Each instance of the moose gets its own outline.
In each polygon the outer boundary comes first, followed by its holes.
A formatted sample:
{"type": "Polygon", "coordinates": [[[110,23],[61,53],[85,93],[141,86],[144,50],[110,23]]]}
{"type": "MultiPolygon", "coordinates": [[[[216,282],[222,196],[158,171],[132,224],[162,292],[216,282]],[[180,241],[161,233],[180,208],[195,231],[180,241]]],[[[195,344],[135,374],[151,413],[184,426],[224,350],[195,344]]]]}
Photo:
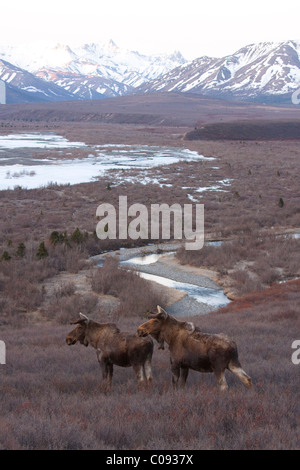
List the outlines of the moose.
{"type": "Polygon", "coordinates": [[[225,376],[225,370],[228,369],[241,380],[243,384],[250,388],[252,384],[251,379],[242,368],[239,361],[236,343],[223,334],[212,334],[204,333],[191,322],[180,321],[171,316],[161,307],[157,305],[157,312],[152,313],[148,316],[149,320],[138,327],[137,332],[140,337],[145,337],[150,334],[159,344],[161,350],[165,341],[169,346],[173,387],[177,389],[180,378],[181,386],[185,386],[188,375],[190,369],[202,372],[214,372],[221,391],[227,390],[228,386],[225,376]]]}
{"type": "Polygon", "coordinates": [[[134,334],[120,332],[119,328],[113,323],[98,323],[89,319],[86,315],[80,313],[80,318],[70,323],[77,325],[66,337],[66,344],[73,345],[78,341],[87,347],[89,344],[96,349],[97,356],[102,372],[102,386],[105,391],[110,391],[113,373],[113,365],[117,365],[123,367],[128,367],[132,366],[136,375],[139,385],[146,384],[150,384],[152,377],[152,372],[151,365],[153,350],[153,340],[149,337],[142,338],[134,334]]]}

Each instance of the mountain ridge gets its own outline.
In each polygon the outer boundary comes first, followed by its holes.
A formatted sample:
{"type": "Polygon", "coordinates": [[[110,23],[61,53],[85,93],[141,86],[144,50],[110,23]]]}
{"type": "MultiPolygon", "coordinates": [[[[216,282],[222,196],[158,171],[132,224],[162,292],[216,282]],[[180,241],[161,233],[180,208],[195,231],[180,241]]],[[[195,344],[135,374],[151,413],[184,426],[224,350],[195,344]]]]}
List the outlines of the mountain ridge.
{"type": "Polygon", "coordinates": [[[16,66],[0,58],[0,79],[6,83],[6,89],[7,103],[34,102],[45,101],[43,102],[64,101],[75,100],[76,98],[69,92],[52,82],[47,83],[43,80],[27,71],[16,66]]]}
{"type": "Polygon", "coordinates": [[[290,100],[290,94],[300,86],[300,42],[294,41],[286,41],[275,43],[268,42],[248,45],[240,49],[233,54],[222,58],[201,57],[182,65],[153,81],[140,87],[138,91],[144,93],[156,91],[174,91],[198,93],[209,96],[252,101],[259,100],[265,101],[269,98],[274,101],[281,101],[290,100]]]}
{"type": "MultiPolygon", "coordinates": [[[[72,46],[62,44],[46,43],[37,43],[30,46],[26,45],[4,48],[0,48],[0,58],[5,60],[41,79],[52,82],[70,92],[78,99],[100,99],[109,97],[120,96],[130,93],[137,87],[148,81],[161,75],[181,64],[185,63],[185,60],[179,52],[175,52],[169,55],[159,55],[147,56],[135,51],[122,50],[111,40],[107,43],[95,43],[72,46]]],[[[3,79],[0,73],[0,79],[3,79]]]]}
{"type": "Polygon", "coordinates": [[[291,103],[291,95],[300,85],[300,41],[268,42],[256,43],[245,46],[234,53],[220,58],[204,56],[187,62],[178,50],[168,55],[164,54],[148,56],[132,51],[121,49],[111,40],[106,43],[97,43],[74,45],[47,43],[37,43],[31,47],[24,45],[20,46],[0,47],[0,79],[6,82],[8,91],[14,90],[15,96],[19,93],[19,100],[34,101],[90,100],[116,97],[134,93],[173,92],[192,93],[217,98],[233,100],[278,103],[291,103]]]}

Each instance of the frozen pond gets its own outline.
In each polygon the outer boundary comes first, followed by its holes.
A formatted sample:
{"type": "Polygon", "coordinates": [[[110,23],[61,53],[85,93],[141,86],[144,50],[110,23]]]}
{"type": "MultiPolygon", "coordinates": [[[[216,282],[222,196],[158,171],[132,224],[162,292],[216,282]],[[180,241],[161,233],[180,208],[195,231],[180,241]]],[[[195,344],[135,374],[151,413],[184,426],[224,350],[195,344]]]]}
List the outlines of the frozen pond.
{"type": "Polygon", "coordinates": [[[13,134],[6,136],[0,136],[0,190],[7,189],[13,189],[16,185],[29,189],[46,186],[51,183],[62,184],[75,184],[92,181],[103,175],[107,170],[116,169],[120,170],[133,169],[150,169],[155,166],[166,165],[182,161],[203,160],[207,158],[194,151],[173,147],[165,147],[141,145],[101,145],[89,146],[81,142],[70,142],[63,137],[53,134],[27,133],[29,134],[13,134]],[[68,153],[64,152],[69,149],[71,151],[77,148],[77,156],[80,155],[80,150],[84,150],[84,158],[68,158],[68,153]],[[43,151],[51,151],[49,158],[44,158],[43,151]]]}
{"type": "Polygon", "coordinates": [[[86,145],[81,142],[70,142],[62,136],[51,134],[29,133],[27,134],[12,134],[4,136],[0,136],[0,151],[11,149],[29,148],[44,149],[61,149],[82,147],[86,145]]]}

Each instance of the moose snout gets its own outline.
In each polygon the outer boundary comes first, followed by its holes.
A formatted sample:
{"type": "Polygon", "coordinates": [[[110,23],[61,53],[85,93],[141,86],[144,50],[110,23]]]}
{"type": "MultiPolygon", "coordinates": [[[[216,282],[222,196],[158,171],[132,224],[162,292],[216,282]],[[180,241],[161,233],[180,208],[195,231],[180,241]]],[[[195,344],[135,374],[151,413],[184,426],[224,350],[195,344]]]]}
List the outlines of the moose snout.
{"type": "Polygon", "coordinates": [[[69,346],[75,344],[76,342],[76,340],[75,340],[69,336],[67,336],[66,339],[67,346],[68,344],[69,346]]]}
{"type": "Polygon", "coordinates": [[[148,334],[143,328],[139,327],[137,330],[137,332],[138,336],[143,337],[148,335],[148,334]]]}

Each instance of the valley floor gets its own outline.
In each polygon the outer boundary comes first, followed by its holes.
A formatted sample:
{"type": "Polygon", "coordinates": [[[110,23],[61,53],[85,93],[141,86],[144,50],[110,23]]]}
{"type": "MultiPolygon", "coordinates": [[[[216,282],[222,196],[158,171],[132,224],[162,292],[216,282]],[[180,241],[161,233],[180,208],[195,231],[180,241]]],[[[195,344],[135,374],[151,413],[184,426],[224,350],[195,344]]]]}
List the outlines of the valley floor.
{"type": "Polygon", "coordinates": [[[164,145],[188,148],[215,160],[181,163],[151,169],[143,174],[138,170],[127,170],[123,178],[119,171],[111,171],[98,181],[71,186],[50,185],[41,189],[0,191],[0,338],[7,345],[7,365],[1,365],[0,395],[0,449],[299,449],[299,367],[292,362],[292,342],[299,339],[299,238],[293,237],[300,232],[299,191],[299,143],[291,141],[200,141],[186,142],[182,138],[188,128],[86,123],[11,123],[13,130],[53,131],[73,141],[80,141],[94,145],[108,143],[164,145]],[[95,267],[88,259],[102,252],[124,248],[146,251],[145,243],[124,242],[122,247],[113,240],[100,242],[93,235],[97,223],[96,208],[104,201],[117,206],[119,195],[128,195],[128,204],[139,202],[148,206],[158,202],[186,204],[194,201],[205,205],[205,232],[207,239],[227,240],[218,251],[202,250],[190,260],[185,252],[177,252],[178,259],[162,258],[158,273],[179,274],[185,280],[202,276],[208,286],[222,285],[234,300],[226,307],[200,315],[186,316],[204,331],[226,333],[237,341],[241,363],[253,380],[253,390],[247,390],[232,377],[228,377],[230,389],[226,396],[218,393],[214,376],[191,372],[186,390],[172,391],[168,352],[155,349],[153,362],[154,380],[150,392],[137,390],[132,369],[115,368],[113,393],[104,396],[99,390],[100,378],[95,352],[80,345],[66,347],[65,337],[69,330],[68,322],[76,317],[81,308],[96,321],[117,321],[121,328],[133,332],[144,321],[145,301],[156,304],[162,301],[170,308],[176,303],[182,310],[187,310],[186,297],[167,289],[136,286],[134,277],[120,278],[116,266],[107,266],[103,276],[94,275],[95,267]],[[108,285],[122,286],[112,291],[105,283],[105,275],[110,276],[108,285]],[[148,184],[141,184],[141,176],[149,178],[148,184]],[[41,251],[41,242],[48,253],[41,251]]]}

